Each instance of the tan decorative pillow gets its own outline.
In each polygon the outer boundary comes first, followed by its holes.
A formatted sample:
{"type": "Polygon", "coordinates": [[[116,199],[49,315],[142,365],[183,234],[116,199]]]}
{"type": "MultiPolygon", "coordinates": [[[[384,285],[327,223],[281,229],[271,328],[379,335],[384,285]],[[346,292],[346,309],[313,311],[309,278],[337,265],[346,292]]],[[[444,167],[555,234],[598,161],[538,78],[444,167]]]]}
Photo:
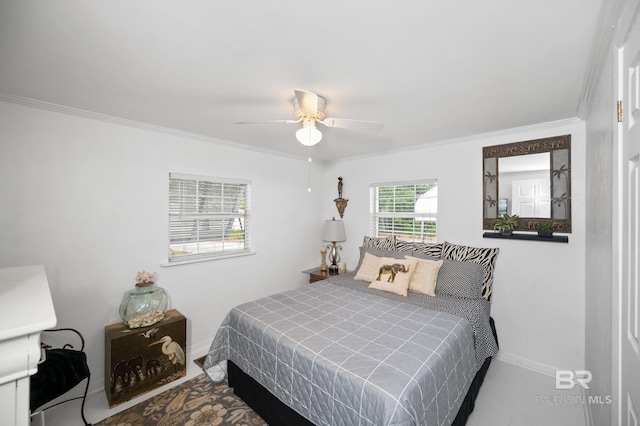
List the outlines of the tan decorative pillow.
{"type": "Polygon", "coordinates": [[[368,287],[397,294],[407,297],[408,291],[409,283],[416,268],[417,261],[406,259],[397,259],[385,257],[381,258],[376,276],[368,287]]]}
{"type": "Polygon", "coordinates": [[[405,256],[406,259],[418,261],[415,270],[409,284],[409,290],[435,297],[435,291],[438,273],[444,262],[442,259],[437,261],[417,258],[409,256],[405,256]]]}
{"type": "Polygon", "coordinates": [[[379,265],[380,261],[382,258],[371,254],[367,252],[364,255],[361,265],[354,279],[366,281],[370,282],[376,279],[378,275],[379,265]]]}

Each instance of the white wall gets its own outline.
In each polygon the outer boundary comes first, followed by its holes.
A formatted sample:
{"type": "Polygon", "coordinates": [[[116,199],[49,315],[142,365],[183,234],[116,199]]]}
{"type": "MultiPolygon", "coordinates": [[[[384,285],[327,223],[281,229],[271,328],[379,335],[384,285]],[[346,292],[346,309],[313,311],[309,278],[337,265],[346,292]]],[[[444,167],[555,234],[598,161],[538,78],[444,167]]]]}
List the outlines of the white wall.
{"type": "MultiPolygon", "coordinates": [[[[240,149],[221,144],[9,103],[0,103],[0,267],[33,264],[45,264],[59,325],[77,328],[86,336],[93,390],[102,388],[104,377],[104,326],[120,321],[118,309],[123,293],[133,288],[136,272],[142,269],[159,272],[158,285],[166,289],[171,299],[171,305],[188,318],[188,346],[203,356],[225,314],[236,304],[304,284],[309,277],[300,272],[316,264],[322,218],[319,193],[307,193],[308,165],[306,161],[240,149]],[[248,179],[252,180],[253,230],[256,255],[179,266],[161,267],[167,261],[168,209],[168,172],[248,179]],[[316,234],[318,244],[309,241],[316,234]]],[[[322,167],[313,166],[312,177],[322,183],[322,167]]]]}
{"type": "MultiPolygon", "coordinates": [[[[586,167],[589,172],[587,177],[586,228],[586,278],[585,282],[586,306],[585,330],[586,334],[585,349],[585,366],[593,375],[588,394],[596,396],[609,396],[613,395],[612,382],[612,373],[613,307],[614,299],[612,254],[613,250],[614,185],[613,180],[615,143],[614,130],[614,107],[617,97],[614,90],[614,71],[613,60],[603,61],[600,79],[594,87],[591,109],[587,118],[586,133],[587,144],[586,167]]],[[[589,404],[592,425],[611,423],[612,408],[610,404],[589,404]]],[[[610,49],[607,56],[612,58],[616,55],[610,49]]]]}
{"type": "Polygon", "coordinates": [[[390,153],[386,155],[340,161],[328,166],[325,171],[326,190],[325,219],[329,219],[337,213],[331,200],[337,197],[337,176],[344,178],[344,198],[350,199],[344,218],[347,237],[342,254],[349,270],[355,267],[363,236],[369,234],[369,187],[371,183],[390,182],[430,178],[438,179],[438,242],[446,241],[479,247],[500,247],[500,252],[496,264],[492,310],[500,341],[500,358],[549,374],[555,374],[555,369],[582,369],[584,364],[585,201],[585,138],[584,123],[576,119],[456,141],[433,147],[390,153]],[[573,231],[567,244],[509,240],[482,239],[482,147],[572,133],[572,183],[573,231]]]}

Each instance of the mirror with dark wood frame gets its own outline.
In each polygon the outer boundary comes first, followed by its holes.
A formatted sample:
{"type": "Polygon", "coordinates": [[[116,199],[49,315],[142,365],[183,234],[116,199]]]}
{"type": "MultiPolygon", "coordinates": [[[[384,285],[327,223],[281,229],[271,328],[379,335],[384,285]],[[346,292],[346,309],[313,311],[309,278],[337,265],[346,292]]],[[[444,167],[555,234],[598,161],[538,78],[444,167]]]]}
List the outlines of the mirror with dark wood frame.
{"type": "Polygon", "coordinates": [[[519,215],[519,222],[516,231],[535,231],[542,222],[552,222],[554,232],[571,233],[571,134],[547,138],[483,147],[483,230],[493,230],[497,218],[504,213],[519,215]]]}

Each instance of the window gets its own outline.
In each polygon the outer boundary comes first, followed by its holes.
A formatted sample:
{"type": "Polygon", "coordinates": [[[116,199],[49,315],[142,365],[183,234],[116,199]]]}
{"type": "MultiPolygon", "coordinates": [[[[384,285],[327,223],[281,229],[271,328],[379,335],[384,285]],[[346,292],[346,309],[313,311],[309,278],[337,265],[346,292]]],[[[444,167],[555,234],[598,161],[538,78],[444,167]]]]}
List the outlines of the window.
{"type": "Polygon", "coordinates": [[[400,239],[413,242],[436,242],[437,190],[437,180],[424,180],[423,181],[394,183],[372,184],[370,190],[371,236],[382,237],[393,235],[400,239]]]}
{"type": "Polygon", "coordinates": [[[175,174],[171,173],[169,177],[169,262],[176,262],[209,259],[232,255],[249,254],[251,250],[249,234],[250,224],[250,181],[175,174]]]}

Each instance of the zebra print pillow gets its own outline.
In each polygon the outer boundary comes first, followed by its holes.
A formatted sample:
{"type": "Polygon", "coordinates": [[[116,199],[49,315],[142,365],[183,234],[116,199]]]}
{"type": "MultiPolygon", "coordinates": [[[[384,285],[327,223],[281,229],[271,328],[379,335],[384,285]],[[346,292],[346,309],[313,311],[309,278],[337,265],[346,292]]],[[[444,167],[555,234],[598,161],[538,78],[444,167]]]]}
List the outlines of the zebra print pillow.
{"type": "Polygon", "coordinates": [[[364,236],[363,247],[378,248],[376,249],[394,251],[396,250],[396,236],[380,237],[372,237],[364,236]]]}
{"type": "Polygon", "coordinates": [[[396,246],[395,251],[405,253],[409,253],[413,252],[414,246],[415,243],[400,240],[396,240],[396,246]]]}
{"type": "Polygon", "coordinates": [[[442,244],[431,243],[413,242],[409,242],[398,240],[396,243],[396,251],[403,252],[412,252],[415,254],[420,253],[432,257],[437,258],[441,258],[442,250],[442,244]]]}
{"type": "Polygon", "coordinates": [[[479,248],[454,244],[444,241],[442,249],[442,258],[451,260],[471,262],[476,263],[483,267],[484,275],[482,286],[482,296],[489,301],[491,300],[493,279],[493,273],[496,260],[499,252],[499,248],[479,248]]]}

